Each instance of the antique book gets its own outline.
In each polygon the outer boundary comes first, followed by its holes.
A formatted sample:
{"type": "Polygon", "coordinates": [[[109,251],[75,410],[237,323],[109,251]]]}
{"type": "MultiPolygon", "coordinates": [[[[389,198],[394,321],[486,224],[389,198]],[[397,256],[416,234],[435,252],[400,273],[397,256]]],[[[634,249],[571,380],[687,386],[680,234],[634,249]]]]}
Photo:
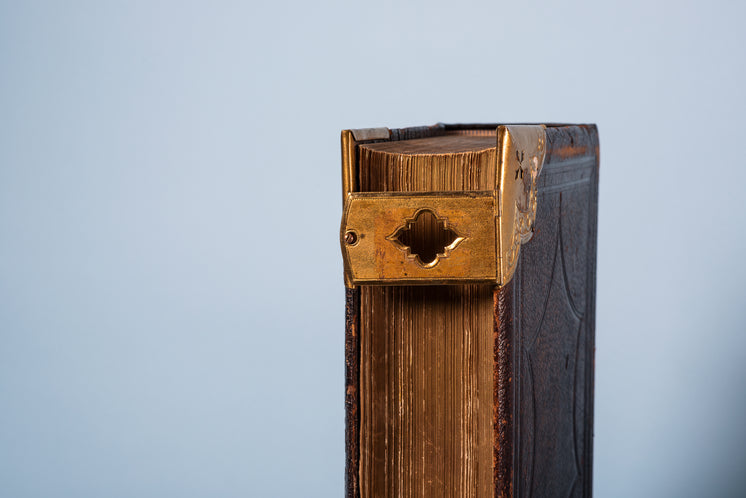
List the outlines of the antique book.
{"type": "Polygon", "coordinates": [[[438,125],[428,127],[342,131],[343,194],[344,206],[340,233],[346,291],[346,496],[353,498],[404,497],[467,497],[590,496],[592,492],[592,444],[596,242],[599,148],[595,125],[438,125]]]}

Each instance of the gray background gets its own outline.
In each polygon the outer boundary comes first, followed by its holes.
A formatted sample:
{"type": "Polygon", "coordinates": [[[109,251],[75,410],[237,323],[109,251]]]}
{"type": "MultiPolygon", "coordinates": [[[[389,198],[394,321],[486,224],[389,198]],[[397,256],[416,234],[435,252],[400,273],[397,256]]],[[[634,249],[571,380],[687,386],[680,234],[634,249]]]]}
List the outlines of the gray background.
{"type": "Polygon", "coordinates": [[[343,128],[432,124],[438,122],[553,121],[598,123],[602,149],[598,275],[594,489],[597,496],[699,497],[744,495],[746,459],[746,336],[744,158],[745,10],[743,2],[314,2],[29,2],[0,3],[0,497],[134,497],[343,496],[343,289],[337,227],[341,213],[339,131],[343,128]]]}

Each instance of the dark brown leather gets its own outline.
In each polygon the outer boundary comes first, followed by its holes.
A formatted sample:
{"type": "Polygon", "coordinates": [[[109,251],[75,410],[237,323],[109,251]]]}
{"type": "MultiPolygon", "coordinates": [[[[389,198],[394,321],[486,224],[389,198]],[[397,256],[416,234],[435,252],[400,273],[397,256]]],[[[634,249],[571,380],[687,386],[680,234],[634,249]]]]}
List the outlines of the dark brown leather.
{"type": "MultiPolygon", "coordinates": [[[[496,327],[502,340],[498,342],[497,372],[512,371],[511,407],[500,407],[502,397],[497,398],[498,410],[512,427],[508,434],[498,439],[496,496],[592,496],[593,371],[595,318],[595,267],[598,183],[598,139],[595,125],[547,127],[548,143],[547,155],[539,182],[539,197],[534,237],[522,247],[519,265],[511,283],[496,293],[496,327]],[[512,472],[505,472],[506,462],[513,462],[512,472]]],[[[503,426],[499,424],[497,434],[502,434],[503,426]]]]}
{"type": "MultiPolygon", "coordinates": [[[[495,497],[592,496],[592,452],[596,242],[598,189],[598,137],[595,125],[547,125],[547,154],[538,185],[539,193],[535,232],[531,241],[522,247],[519,263],[512,281],[494,292],[494,457],[495,497]]],[[[347,497],[359,497],[359,360],[359,291],[347,289],[346,301],[346,405],[347,497]]],[[[480,133],[495,129],[497,125],[442,125],[391,130],[391,140],[421,138],[457,132],[480,133]]]]}
{"type": "Polygon", "coordinates": [[[346,386],[345,399],[345,415],[346,429],[345,433],[346,461],[345,485],[347,497],[359,497],[359,433],[360,423],[359,410],[360,406],[359,395],[359,375],[360,353],[358,332],[359,328],[359,306],[360,300],[359,289],[352,289],[346,288],[345,320],[345,382],[346,386]]]}

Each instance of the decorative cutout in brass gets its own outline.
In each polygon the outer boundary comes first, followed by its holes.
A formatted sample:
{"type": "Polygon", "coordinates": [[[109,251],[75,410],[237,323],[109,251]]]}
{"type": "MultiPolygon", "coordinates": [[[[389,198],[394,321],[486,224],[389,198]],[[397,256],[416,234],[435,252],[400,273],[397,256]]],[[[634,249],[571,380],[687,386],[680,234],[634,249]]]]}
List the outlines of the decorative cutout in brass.
{"type": "Polygon", "coordinates": [[[420,209],[410,218],[406,219],[404,224],[400,226],[390,235],[386,238],[407,254],[407,258],[412,259],[423,268],[431,268],[438,264],[440,259],[447,258],[450,254],[464,239],[454,229],[449,227],[447,220],[438,218],[436,214],[427,209],[420,209]]]}

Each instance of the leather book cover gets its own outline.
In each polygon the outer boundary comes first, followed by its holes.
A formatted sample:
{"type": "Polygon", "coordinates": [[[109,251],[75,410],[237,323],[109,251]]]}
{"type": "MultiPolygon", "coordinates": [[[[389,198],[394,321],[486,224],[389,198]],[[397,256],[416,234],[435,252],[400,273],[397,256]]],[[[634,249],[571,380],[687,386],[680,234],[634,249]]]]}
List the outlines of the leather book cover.
{"type": "Polygon", "coordinates": [[[347,130],[342,133],[343,192],[344,210],[340,236],[345,270],[346,304],[345,362],[346,368],[346,493],[348,497],[471,497],[590,496],[592,492],[592,456],[596,241],[599,150],[595,125],[534,124],[530,125],[439,125],[415,128],[347,130]]]}

